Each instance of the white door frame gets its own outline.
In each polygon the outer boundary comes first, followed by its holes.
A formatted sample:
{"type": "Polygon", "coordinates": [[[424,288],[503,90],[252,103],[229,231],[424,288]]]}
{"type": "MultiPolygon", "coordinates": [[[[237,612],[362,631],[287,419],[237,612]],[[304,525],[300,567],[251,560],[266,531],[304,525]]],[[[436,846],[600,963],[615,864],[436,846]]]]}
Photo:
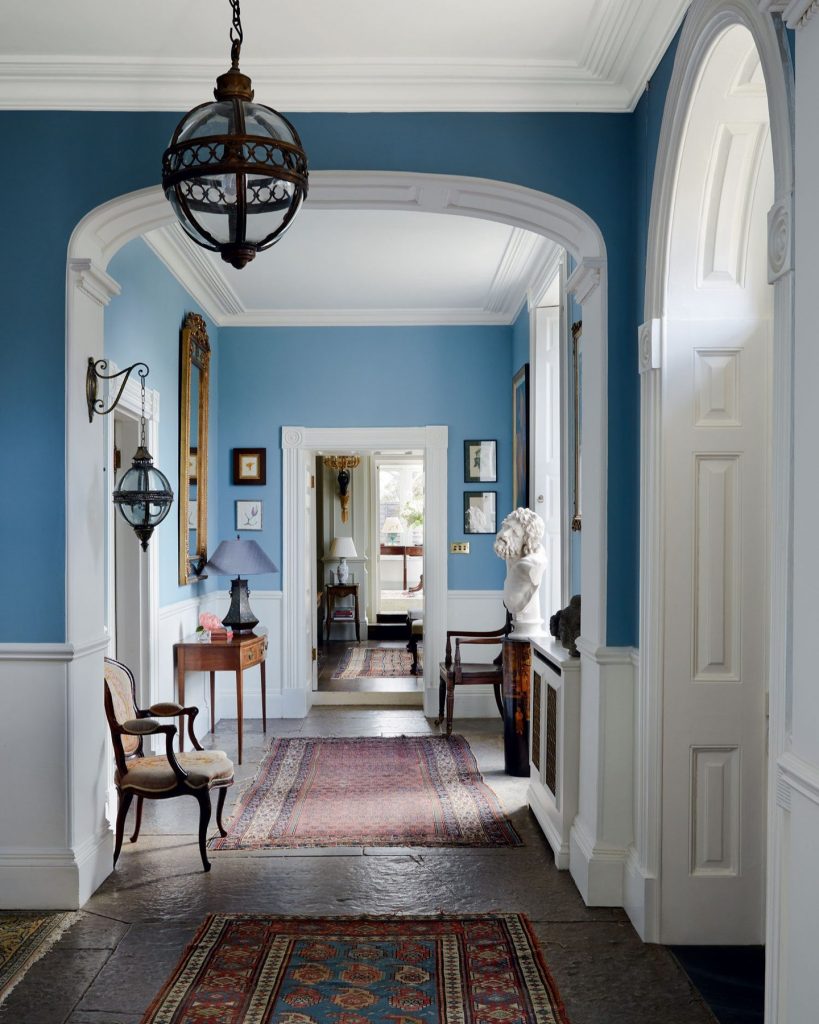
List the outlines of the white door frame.
{"type": "Polygon", "coordinates": [[[635,788],[635,839],[629,865],[629,893],[626,908],[640,935],[647,941],[658,941],[660,918],[659,890],[662,813],[663,564],[662,389],[660,357],[664,330],[671,225],[676,183],[687,117],[705,60],[724,30],[742,24],[753,36],[762,65],[768,96],[775,179],[775,202],[769,214],[768,275],[774,290],[772,430],[772,522],[777,525],[771,536],[769,667],[770,718],[769,729],[770,764],[769,790],[766,1020],[774,1020],[779,943],[779,882],[782,808],[777,804],[777,760],[786,746],[786,703],[789,686],[788,638],[790,625],[792,492],[793,231],[793,70],[784,30],[752,0],[695,0],[685,20],[666,101],[655,172],[649,227],[645,303],[646,321],[639,330],[639,366],[641,381],[640,650],[636,709],[635,788]]]}
{"type": "MultiPolygon", "coordinates": [[[[140,681],[139,698],[143,707],[147,707],[158,701],[158,655],[156,637],[159,604],[158,581],[158,554],[160,538],[155,532],[147,550],[140,555],[139,593],[140,619],[138,624],[139,634],[140,665],[130,667],[140,681]]],[[[105,420],[104,439],[104,460],[107,482],[106,561],[108,571],[106,613],[107,629],[111,652],[115,634],[115,579],[114,536],[116,509],[110,497],[115,487],[115,472],[113,460],[113,419],[115,412],[105,420]]],[[[146,442],[156,464],[160,465],[159,446],[159,391],[146,387],[145,398],[146,442]]],[[[115,411],[138,423],[141,415],[141,385],[132,378],[127,381],[115,411]]],[[[109,360],[106,374],[113,375],[120,371],[118,365],[109,360]]],[[[120,472],[125,472],[129,453],[123,452],[123,465],[120,472]]]]}
{"type": "MultiPolygon", "coordinates": [[[[317,452],[325,454],[412,448],[421,451],[425,467],[425,645],[429,651],[443,650],[446,625],[447,591],[447,464],[448,430],[446,426],[371,428],[312,428],[284,426],[281,433],[282,456],[282,663],[289,669],[283,673],[282,717],[304,717],[312,704],[311,671],[305,661],[301,599],[306,586],[303,551],[312,540],[304,536],[305,508],[302,482],[306,468],[317,452]]],[[[424,708],[427,715],[437,714],[438,698],[437,659],[424,658],[424,708]]]]}

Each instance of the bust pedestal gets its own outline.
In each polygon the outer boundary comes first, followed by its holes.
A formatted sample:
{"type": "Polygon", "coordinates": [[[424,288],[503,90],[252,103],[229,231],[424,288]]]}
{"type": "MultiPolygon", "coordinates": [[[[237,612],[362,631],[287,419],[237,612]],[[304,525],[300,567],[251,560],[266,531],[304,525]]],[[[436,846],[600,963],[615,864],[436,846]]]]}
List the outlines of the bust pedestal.
{"type": "Polygon", "coordinates": [[[516,639],[514,634],[503,642],[502,664],[503,668],[502,699],[504,711],[504,750],[505,772],[511,776],[526,777],[530,776],[529,749],[529,719],[531,664],[531,646],[528,640],[516,639]]]}

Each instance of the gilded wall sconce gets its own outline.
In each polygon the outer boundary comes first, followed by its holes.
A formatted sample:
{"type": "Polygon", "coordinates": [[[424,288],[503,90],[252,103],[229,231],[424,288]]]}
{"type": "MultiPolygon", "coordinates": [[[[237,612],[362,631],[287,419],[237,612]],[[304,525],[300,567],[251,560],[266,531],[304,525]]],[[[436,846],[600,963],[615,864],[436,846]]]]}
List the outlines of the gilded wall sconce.
{"type": "Polygon", "coordinates": [[[325,465],[338,473],[337,477],[339,489],[339,495],[341,507],[341,522],[346,523],[349,518],[349,507],[350,497],[349,492],[350,472],[359,466],[361,460],[359,456],[325,456],[324,461],[325,465]]]}

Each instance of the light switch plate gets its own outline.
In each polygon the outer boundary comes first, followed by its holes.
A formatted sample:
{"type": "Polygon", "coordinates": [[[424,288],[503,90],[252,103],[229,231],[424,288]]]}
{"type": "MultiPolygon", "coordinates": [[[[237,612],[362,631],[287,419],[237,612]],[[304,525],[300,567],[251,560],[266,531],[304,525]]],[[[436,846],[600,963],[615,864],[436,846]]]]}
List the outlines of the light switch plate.
{"type": "Polygon", "coordinates": [[[469,554],[470,550],[470,542],[452,542],[450,545],[450,553],[455,554],[469,554]]]}

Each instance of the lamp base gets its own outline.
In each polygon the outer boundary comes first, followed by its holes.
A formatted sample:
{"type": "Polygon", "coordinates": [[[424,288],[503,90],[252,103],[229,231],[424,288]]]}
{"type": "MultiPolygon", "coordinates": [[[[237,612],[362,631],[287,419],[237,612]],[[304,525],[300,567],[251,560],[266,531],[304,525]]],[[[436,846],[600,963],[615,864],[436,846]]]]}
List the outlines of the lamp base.
{"type": "Polygon", "coordinates": [[[227,614],[221,623],[227,628],[231,628],[235,634],[251,633],[258,622],[249,605],[247,580],[237,577],[232,580],[230,593],[231,603],[227,614]]]}
{"type": "Polygon", "coordinates": [[[345,558],[341,557],[337,570],[337,577],[339,585],[346,585],[349,578],[349,567],[345,558]]]}

